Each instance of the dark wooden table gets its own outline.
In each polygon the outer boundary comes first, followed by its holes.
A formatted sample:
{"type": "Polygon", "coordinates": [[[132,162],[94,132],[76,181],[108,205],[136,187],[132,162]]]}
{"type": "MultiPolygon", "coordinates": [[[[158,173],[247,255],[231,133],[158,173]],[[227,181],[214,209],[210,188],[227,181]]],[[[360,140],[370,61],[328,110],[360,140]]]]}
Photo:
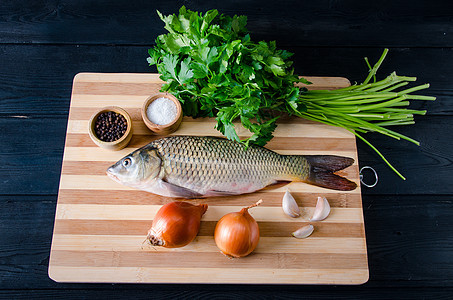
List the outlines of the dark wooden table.
{"type": "Polygon", "coordinates": [[[49,297],[82,298],[171,298],[178,297],[211,298],[357,298],[441,299],[453,297],[453,140],[452,136],[453,126],[453,2],[447,1],[126,1],[69,1],[43,0],[29,1],[5,0],[0,5],[0,235],[0,297],[9,298],[49,297]],[[244,14],[248,16],[248,26],[254,40],[276,40],[279,47],[293,51],[296,73],[319,76],[343,76],[360,83],[368,73],[363,57],[376,61],[385,46],[391,50],[381,69],[381,77],[395,70],[398,74],[418,77],[420,83],[431,82],[431,88],[424,94],[439,97],[436,102],[417,102],[412,107],[429,110],[426,116],[417,117],[415,125],[395,129],[420,141],[421,147],[373,134],[367,136],[408,179],[402,182],[363,142],[358,142],[360,166],[372,166],[379,174],[379,184],[373,189],[362,188],[370,273],[369,283],[359,286],[164,285],[86,284],[58,284],[48,278],[47,272],[73,75],[82,72],[156,72],[146,64],[147,50],[164,30],[155,9],[167,14],[176,12],[182,4],[193,10],[205,11],[214,7],[227,14],[244,14]]]}

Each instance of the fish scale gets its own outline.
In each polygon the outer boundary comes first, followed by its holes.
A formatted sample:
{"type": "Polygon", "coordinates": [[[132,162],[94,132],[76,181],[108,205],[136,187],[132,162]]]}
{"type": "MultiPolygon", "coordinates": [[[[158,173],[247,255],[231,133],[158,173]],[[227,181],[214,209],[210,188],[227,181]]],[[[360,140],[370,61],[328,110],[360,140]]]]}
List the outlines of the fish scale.
{"type": "Polygon", "coordinates": [[[291,180],[304,172],[308,175],[308,165],[302,156],[296,159],[283,156],[265,148],[253,146],[244,151],[243,145],[227,140],[218,138],[177,136],[165,138],[154,142],[154,146],[158,149],[160,156],[164,158],[165,178],[170,183],[194,190],[226,192],[224,185],[234,183],[237,187],[248,188],[252,182],[258,190],[279,180],[291,180]],[[201,170],[197,167],[201,165],[201,170]]]}

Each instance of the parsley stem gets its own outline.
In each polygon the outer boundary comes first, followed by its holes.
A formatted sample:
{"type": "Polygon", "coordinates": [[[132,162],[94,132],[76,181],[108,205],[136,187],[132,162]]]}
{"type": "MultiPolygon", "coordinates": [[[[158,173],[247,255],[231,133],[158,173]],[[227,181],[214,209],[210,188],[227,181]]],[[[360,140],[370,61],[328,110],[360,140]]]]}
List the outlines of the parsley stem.
{"type": "Polygon", "coordinates": [[[377,71],[384,60],[389,50],[388,48],[385,48],[383,52],[383,53],[378,61],[374,66],[372,69],[371,68],[367,77],[364,81],[363,84],[367,84],[372,77],[377,73],[377,71]]]}
{"type": "Polygon", "coordinates": [[[347,129],[351,132],[364,142],[380,156],[383,160],[398,176],[404,180],[406,180],[406,178],[389,162],[377,148],[373,146],[370,142],[363,137],[361,135],[354,131],[347,129]]]}
{"type": "Polygon", "coordinates": [[[377,132],[399,140],[404,139],[419,146],[418,141],[387,128],[390,126],[415,124],[413,115],[424,115],[426,110],[416,110],[404,108],[410,104],[409,100],[435,100],[436,98],[431,96],[413,95],[413,93],[430,87],[428,83],[402,90],[397,90],[416,80],[416,77],[399,76],[394,72],[382,80],[376,81],[376,74],[389,49],[385,49],[377,63],[372,68],[367,58],[364,59],[370,71],[363,83],[335,90],[310,90],[300,94],[300,101],[306,105],[306,111],[296,113],[300,117],[330,125],[341,127],[353,133],[375,151],[394,172],[404,179],[404,178],[373,145],[360,134],[368,132],[377,132]],[[373,78],[373,82],[369,81],[373,78]]]}
{"type": "Polygon", "coordinates": [[[387,160],[381,152],[366,139],[361,135],[358,132],[358,130],[355,130],[348,127],[341,123],[338,123],[332,120],[327,120],[327,118],[322,118],[318,116],[313,116],[304,114],[299,116],[314,121],[320,122],[329,125],[331,125],[343,128],[347,130],[352,133],[364,142],[372,149],[378,154],[378,155],[398,176],[404,180],[406,180],[406,178],[387,160]]]}

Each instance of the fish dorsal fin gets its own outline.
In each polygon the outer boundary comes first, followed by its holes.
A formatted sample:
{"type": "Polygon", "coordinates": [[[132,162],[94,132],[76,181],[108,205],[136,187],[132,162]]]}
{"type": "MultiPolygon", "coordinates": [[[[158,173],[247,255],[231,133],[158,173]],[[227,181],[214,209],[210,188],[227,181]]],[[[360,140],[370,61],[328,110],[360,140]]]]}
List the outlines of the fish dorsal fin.
{"type": "Polygon", "coordinates": [[[167,190],[170,197],[185,198],[199,198],[203,197],[203,195],[197,192],[187,188],[171,183],[170,183],[163,179],[160,179],[160,184],[162,188],[167,190]]]}

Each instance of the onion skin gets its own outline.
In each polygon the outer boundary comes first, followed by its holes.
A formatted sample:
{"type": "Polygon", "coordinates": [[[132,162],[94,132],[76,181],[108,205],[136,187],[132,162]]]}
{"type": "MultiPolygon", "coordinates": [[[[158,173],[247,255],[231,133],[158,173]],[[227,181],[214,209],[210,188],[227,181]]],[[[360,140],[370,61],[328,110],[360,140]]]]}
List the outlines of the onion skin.
{"type": "Polygon", "coordinates": [[[235,212],[224,215],[216,224],[214,236],[216,245],[221,251],[225,255],[236,258],[247,256],[257,247],[259,240],[259,227],[255,219],[248,213],[248,209],[258,204],[245,208],[244,208],[239,212],[235,212]]]}
{"type": "Polygon", "coordinates": [[[188,244],[195,238],[199,231],[202,216],[206,211],[209,206],[205,204],[195,205],[185,202],[176,201],[166,204],[160,208],[153,220],[152,226],[148,233],[147,238],[153,246],[161,246],[169,248],[173,248],[182,247],[188,244]]]}

